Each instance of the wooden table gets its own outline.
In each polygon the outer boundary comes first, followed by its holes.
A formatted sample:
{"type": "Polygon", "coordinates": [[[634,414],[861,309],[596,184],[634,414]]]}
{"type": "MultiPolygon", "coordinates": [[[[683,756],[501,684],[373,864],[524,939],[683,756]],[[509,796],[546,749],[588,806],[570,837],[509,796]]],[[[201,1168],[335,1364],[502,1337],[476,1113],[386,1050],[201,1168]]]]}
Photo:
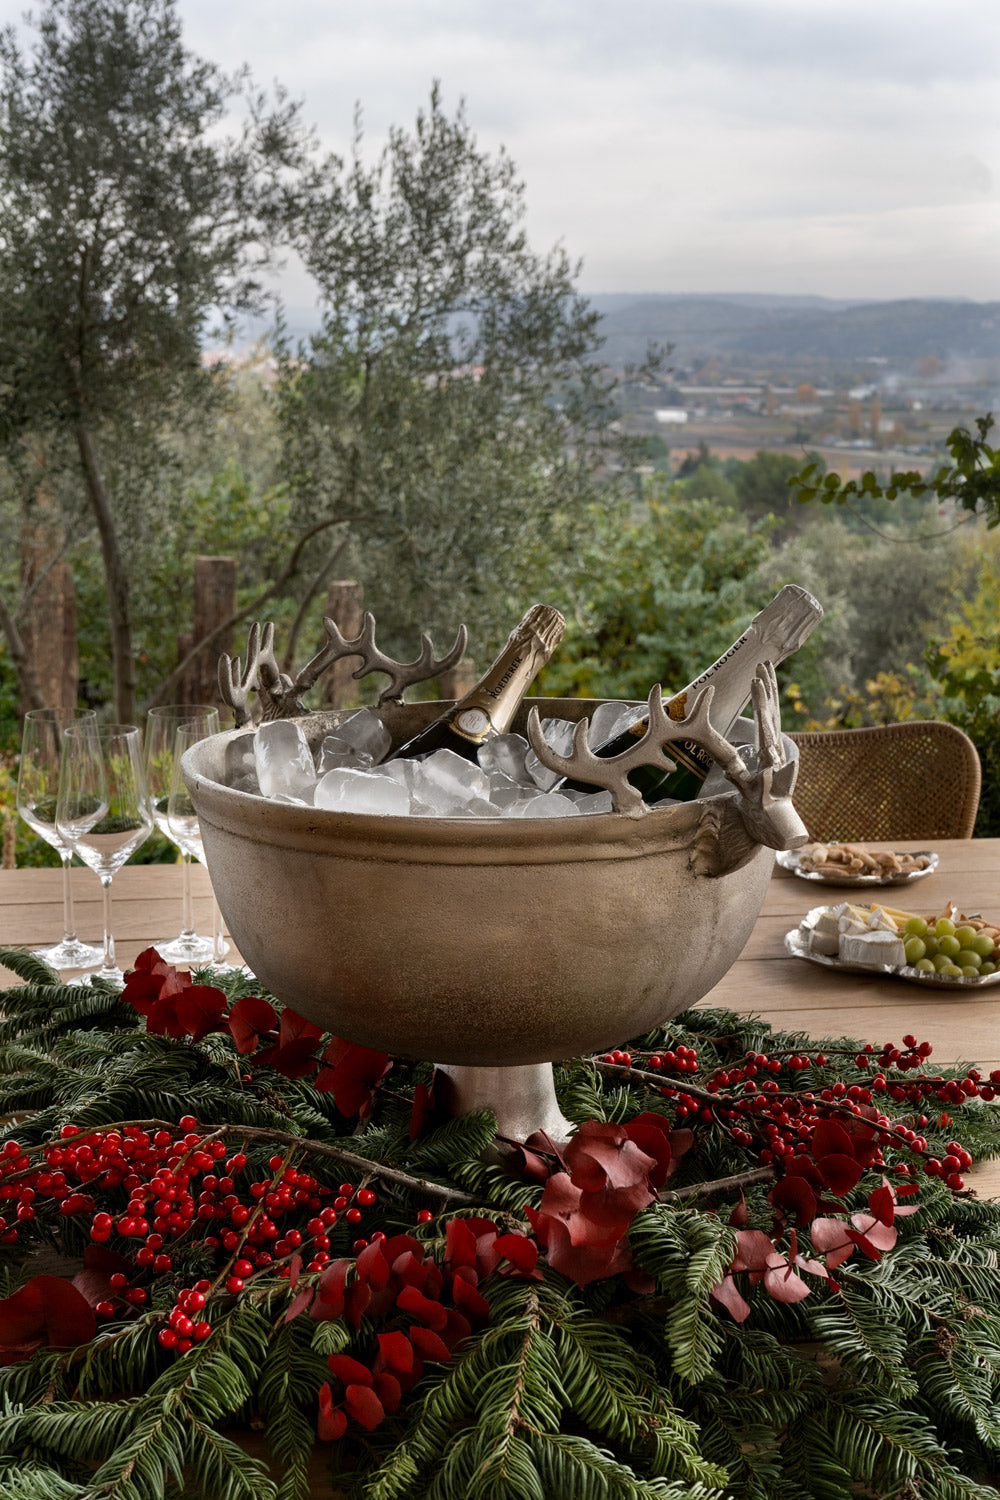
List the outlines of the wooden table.
{"type": "MultiPolygon", "coordinates": [[[[933,1059],[939,1066],[963,1061],[989,1071],[1000,1066],[1000,985],[975,993],[949,991],[873,975],[838,973],[786,954],[784,937],[813,906],[850,898],[850,891],[801,879],[776,867],[760,917],[739,960],[701,1003],[756,1015],[783,1029],[801,1030],[815,1038],[844,1035],[878,1044],[911,1033],[933,1044],[933,1059]]],[[[925,914],[941,912],[951,900],[964,913],[1000,917],[1000,839],[938,841],[939,867],[932,876],[905,886],[865,891],[858,900],[881,894],[889,904],[925,914]]],[[[113,880],[113,923],[118,961],[126,969],[145,946],[176,936],[181,920],[181,868],[162,866],[125,866],[113,880]]],[[[60,870],[0,870],[0,945],[36,945],[56,941],[62,934],[62,878],[60,870]]],[[[101,926],[100,884],[90,870],[78,866],[73,872],[78,936],[99,941],[101,926]]],[[[197,931],[210,932],[211,890],[206,869],[196,864],[192,869],[197,931]]],[[[979,1191],[1000,1195],[1000,1164],[987,1164],[968,1175],[979,1191]]],[[[10,985],[13,977],[0,967],[0,985],[10,985]]],[[[229,962],[240,961],[231,948],[229,962]]]]}

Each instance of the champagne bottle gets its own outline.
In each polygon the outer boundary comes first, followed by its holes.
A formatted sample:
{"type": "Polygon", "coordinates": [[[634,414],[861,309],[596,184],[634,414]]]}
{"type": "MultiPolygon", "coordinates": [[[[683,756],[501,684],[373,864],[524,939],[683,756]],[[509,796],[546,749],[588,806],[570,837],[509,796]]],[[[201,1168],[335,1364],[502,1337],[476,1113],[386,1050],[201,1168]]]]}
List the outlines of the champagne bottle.
{"type": "Polygon", "coordinates": [[[423,730],[390,755],[388,759],[424,759],[438,749],[447,748],[472,761],[476,761],[479,746],[507,729],[532,682],[561,640],[565,631],[565,619],[556,608],[539,604],[529,610],[511,634],[504,648],[483,677],[470,692],[423,730]]]}
{"type": "MultiPolygon", "coordinates": [[[[798,585],[786,585],[753,619],[745,631],[715,663],[664,704],[671,719],[679,720],[686,716],[688,699],[706,685],[715,687],[710,711],[711,723],[720,733],[727,734],[750,700],[752,683],[759,666],[767,660],[776,666],[801,646],[823,616],[823,609],[815,598],[798,585]]],[[[648,803],[668,798],[684,801],[696,798],[713,761],[706,749],[693,740],[671,741],[665,751],[677,766],[672,772],[657,764],[637,767],[628,777],[648,803]]],[[[595,748],[597,756],[608,758],[627,750],[647,731],[648,711],[612,739],[595,748]]],[[[591,784],[567,778],[559,787],[591,791],[591,784]]]]}

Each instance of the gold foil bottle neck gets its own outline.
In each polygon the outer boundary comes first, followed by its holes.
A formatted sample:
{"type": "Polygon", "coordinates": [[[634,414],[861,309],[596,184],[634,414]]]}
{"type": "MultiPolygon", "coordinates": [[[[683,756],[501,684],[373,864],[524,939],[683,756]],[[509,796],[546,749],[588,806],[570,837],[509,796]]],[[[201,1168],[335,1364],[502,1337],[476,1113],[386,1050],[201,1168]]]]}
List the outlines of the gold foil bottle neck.
{"type": "Polygon", "coordinates": [[[555,607],[537,603],[529,609],[509,637],[508,645],[529,645],[536,643],[548,658],[556,648],[565,634],[566,620],[555,607]]]}

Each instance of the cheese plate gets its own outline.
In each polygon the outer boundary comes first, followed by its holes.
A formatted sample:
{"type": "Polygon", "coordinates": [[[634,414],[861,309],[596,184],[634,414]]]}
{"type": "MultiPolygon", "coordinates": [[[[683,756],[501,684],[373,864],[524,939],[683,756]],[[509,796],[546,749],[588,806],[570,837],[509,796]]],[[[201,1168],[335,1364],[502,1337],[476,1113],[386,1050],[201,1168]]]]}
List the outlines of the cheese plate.
{"type": "Polygon", "coordinates": [[[788,932],[784,940],[785,951],[791,955],[836,971],[865,974],[871,977],[886,976],[934,988],[964,991],[979,990],[1000,984],[1000,969],[986,975],[951,975],[922,970],[910,965],[893,966],[849,961],[832,954],[823,953],[811,947],[811,931],[829,907],[816,907],[803,918],[798,927],[788,932]]]}

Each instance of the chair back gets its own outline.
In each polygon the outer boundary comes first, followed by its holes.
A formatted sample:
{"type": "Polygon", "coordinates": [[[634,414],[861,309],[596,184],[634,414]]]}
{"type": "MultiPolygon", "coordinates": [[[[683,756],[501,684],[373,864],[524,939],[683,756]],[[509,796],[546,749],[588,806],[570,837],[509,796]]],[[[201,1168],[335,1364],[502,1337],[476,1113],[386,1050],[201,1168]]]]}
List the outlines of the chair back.
{"type": "Polygon", "coordinates": [[[799,771],[792,799],[813,840],[850,842],[958,838],[972,837],[981,788],[981,765],[974,743],[957,727],[940,721],[913,721],[844,731],[790,733],[799,750],[799,771]]]}

